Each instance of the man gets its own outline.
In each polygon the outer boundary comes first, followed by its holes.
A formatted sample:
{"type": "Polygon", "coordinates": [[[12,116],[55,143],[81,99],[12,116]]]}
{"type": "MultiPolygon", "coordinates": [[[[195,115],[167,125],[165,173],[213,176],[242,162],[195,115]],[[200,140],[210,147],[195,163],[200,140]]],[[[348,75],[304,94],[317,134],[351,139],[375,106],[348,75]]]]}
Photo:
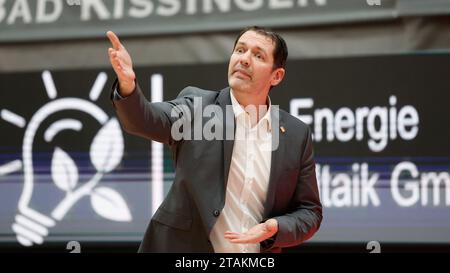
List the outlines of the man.
{"type": "MultiPolygon", "coordinates": [[[[258,27],[251,27],[243,30],[236,40],[229,64],[228,75],[229,87],[217,92],[191,87],[185,88],[175,100],[158,103],[149,103],[143,95],[137,83],[130,56],[115,34],[110,31],[106,34],[114,47],[108,50],[110,61],[118,79],[113,86],[112,100],[124,131],[169,145],[174,155],[176,175],[170,191],[150,222],[138,252],[281,252],[281,248],[299,245],[311,237],[318,230],[322,220],[322,209],[316,180],[310,129],[303,122],[271,105],[268,95],[270,89],[281,82],[285,74],[285,65],[288,53],[285,41],[277,34],[258,27]],[[200,99],[201,110],[208,106],[214,106],[223,113],[232,108],[232,116],[215,113],[216,126],[221,138],[192,139],[189,129],[193,120],[189,113],[196,113],[195,101],[200,99]],[[181,119],[186,123],[174,130],[174,126],[181,119]],[[183,131],[181,138],[175,133],[183,131]],[[255,113],[247,109],[259,109],[255,113]]],[[[201,116],[202,121],[210,121],[209,117],[201,116]]]]}

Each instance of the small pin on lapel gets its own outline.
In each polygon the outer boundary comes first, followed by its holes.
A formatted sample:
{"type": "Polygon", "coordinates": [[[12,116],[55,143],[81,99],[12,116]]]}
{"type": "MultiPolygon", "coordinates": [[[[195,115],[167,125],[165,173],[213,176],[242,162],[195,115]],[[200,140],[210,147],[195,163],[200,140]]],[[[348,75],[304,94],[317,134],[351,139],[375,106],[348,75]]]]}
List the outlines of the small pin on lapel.
{"type": "Polygon", "coordinates": [[[285,129],[283,126],[280,126],[280,131],[283,133],[285,133],[286,130],[285,129]]]}

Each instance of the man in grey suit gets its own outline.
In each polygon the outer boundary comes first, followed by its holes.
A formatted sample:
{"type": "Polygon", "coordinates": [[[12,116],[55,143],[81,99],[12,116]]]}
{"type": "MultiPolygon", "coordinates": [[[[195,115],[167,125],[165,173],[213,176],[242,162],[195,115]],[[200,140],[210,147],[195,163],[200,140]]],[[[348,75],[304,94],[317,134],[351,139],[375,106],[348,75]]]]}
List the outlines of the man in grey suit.
{"type": "Polygon", "coordinates": [[[169,145],[173,153],[176,173],[175,179],[167,196],[152,218],[138,252],[281,252],[282,248],[296,246],[312,237],[319,228],[322,220],[322,210],[315,173],[311,135],[309,127],[296,118],[272,105],[268,95],[270,90],[281,82],[285,74],[285,65],[288,53],[286,44],[282,37],[261,27],[251,27],[243,30],[237,37],[229,63],[228,76],[229,87],[218,92],[205,90],[194,87],[187,87],[171,102],[149,103],[141,92],[133,70],[131,57],[114,33],[110,31],[106,34],[113,45],[108,51],[110,61],[118,79],[114,84],[111,98],[124,131],[169,145]],[[197,132],[208,133],[205,127],[212,124],[209,136],[196,137],[197,132]]]}

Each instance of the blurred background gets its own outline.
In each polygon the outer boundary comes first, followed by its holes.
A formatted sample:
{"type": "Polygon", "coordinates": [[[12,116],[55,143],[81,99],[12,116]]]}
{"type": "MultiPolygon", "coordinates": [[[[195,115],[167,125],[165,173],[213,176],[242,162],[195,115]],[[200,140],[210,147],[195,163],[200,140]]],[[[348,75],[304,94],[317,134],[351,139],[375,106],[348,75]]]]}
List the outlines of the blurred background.
{"type": "Polygon", "coordinates": [[[450,80],[450,0],[72,0],[4,0],[0,4],[0,252],[136,252],[150,218],[170,188],[174,175],[170,149],[160,144],[126,134],[120,127],[109,99],[111,86],[115,78],[107,57],[108,41],[104,33],[114,31],[131,54],[139,83],[150,101],[171,100],[187,85],[216,90],[226,87],[228,62],[236,36],[245,26],[258,25],[274,29],[286,39],[289,50],[286,79],[270,93],[272,102],[307,123],[313,131],[317,174],[325,218],[318,233],[308,242],[285,252],[450,252],[450,135],[449,122],[450,80]]]}

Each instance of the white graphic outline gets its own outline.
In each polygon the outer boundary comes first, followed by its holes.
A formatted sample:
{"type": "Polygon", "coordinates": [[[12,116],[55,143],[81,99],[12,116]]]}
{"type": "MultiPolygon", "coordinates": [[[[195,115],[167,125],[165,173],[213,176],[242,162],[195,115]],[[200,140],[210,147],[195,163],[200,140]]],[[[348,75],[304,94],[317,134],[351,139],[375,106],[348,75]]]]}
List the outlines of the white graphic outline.
{"type": "MultiPolygon", "coordinates": [[[[119,193],[108,187],[96,187],[105,173],[112,171],[120,162],[123,156],[124,144],[122,132],[118,121],[114,118],[110,119],[106,113],[94,103],[80,98],[63,98],[57,99],[57,91],[50,71],[46,70],[41,75],[48,96],[51,100],[36,111],[27,125],[25,118],[6,109],[0,110],[0,118],[20,128],[25,128],[22,149],[22,160],[15,160],[0,166],[0,175],[5,175],[22,170],[24,174],[24,183],[23,190],[18,203],[18,213],[12,226],[12,230],[16,233],[18,242],[25,246],[44,243],[44,239],[49,233],[48,228],[56,226],[56,221],[60,221],[80,198],[87,195],[91,197],[91,204],[95,212],[104,218],[114,221],[128,222],[132,220],[132,216],[124,199],[119,193]],[[89,114],[102,126],[94,138],[90,148],[90,159],[97,172],[90,180],[77,188],[78,178],[78,168],[68,154],[59,147],[55,147],[52,162],[52,177],[55,184],[59,189],[66,192],[65,196],[49,214],[44,214],[34,209],[29,206],[33,193],[34,186],[33,153],[33,145],[36,134],[42,123],[52,114],[66,110],[74,110],[89,114]]],[[[51,142],[59,132],[67,130],[79,131],[84,127],[80,121],[73,119],[61,119],[51,124],[45,131],[44,136],[45,142],[51,142]]],[[[97,100],[107,81],[107,76],[106,72],[100,72],[89,93],[89,98],[93,101],[97,100]]]]}

